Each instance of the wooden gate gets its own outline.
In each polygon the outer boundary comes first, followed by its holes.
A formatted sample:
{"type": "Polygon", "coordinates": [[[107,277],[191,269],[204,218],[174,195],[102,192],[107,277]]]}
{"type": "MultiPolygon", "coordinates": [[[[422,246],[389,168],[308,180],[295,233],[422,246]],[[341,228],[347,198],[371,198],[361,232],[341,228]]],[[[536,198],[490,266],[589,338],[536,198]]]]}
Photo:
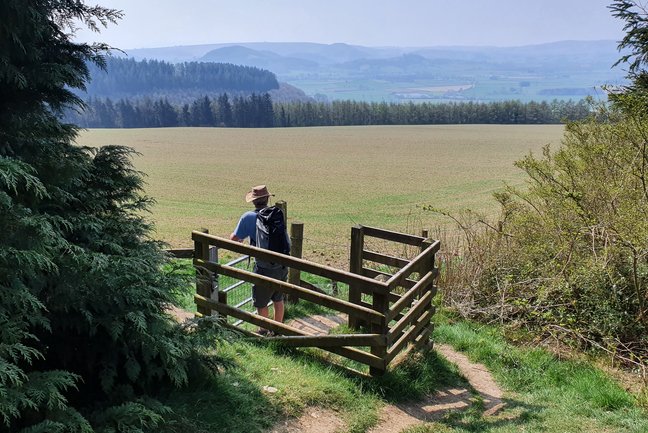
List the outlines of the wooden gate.
{"type": "Polygon", "coordinates": [[[350,259],[350,272],[243,244],[197,231],[192,232],[194,264],[198,272],[196,302],[200,316],[216,314],[223,319],[224,324],[256,337],[263,338],[252,330],[243,329],[242,325],[246,323],[274,331],[273,340],[286,345],[301,347],[317,347],[369,366],[371,375],[382,374],[393,359],[411,343],[419,345],[429,343],[432,329],[431,320],[435,310],[432,301],[436,293],[434,282],[438,273],[433,261],[441,243],[426,238],[365,226],[352,227],[350,259]],[[297,298],[349,315],[349,326],[355,330],[363,329],[362,333],[350,333],[330,335],[314,335],[286,324],[262,317],[249,310],[251,295],[234,299],[231,295],[246,283],[258,284],[297,298]],[[411,260],[364,249],[367,236],[417,247],[420,253],[411,260]],[[290,283],[256,274],[249,268],[251,258],[283,264],[291,269],[290,283]],[[316,275],[349,286],[348,296],[323,294],[297,276],[303,272],[316,275]],[[220,249],[243,255],[227,263],[219,263],[218,257],[220,249]],[[398,270],[392,273],[364,265],[372,262],[398,270]],[[226,285],[222,282],[227,278],[234,282],[226,285]]]}

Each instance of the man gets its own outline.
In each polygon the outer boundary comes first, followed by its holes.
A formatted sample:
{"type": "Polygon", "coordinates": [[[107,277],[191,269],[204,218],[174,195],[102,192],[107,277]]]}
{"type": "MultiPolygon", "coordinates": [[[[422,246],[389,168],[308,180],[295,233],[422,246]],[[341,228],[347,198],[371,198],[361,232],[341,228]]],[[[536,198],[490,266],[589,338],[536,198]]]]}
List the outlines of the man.
{"type": "MultiPolygon", "coordinates": [[[[234,231],[230,236],[230,240],[241,242],[249,237],[251,246],[256,246],[257,241],[256,236],[257,214],[267,207],[269,197],[275,195],[270,193],[265,185],[260,185],[255,187],[245,195],[246,202],[254,204],[255,210],[245,212],[241,217],[234,231]]],[[[271,299],[274,306],[274,321],[283,322],[284,314],[284,307],[283,294],[268,288],[262,287],[258,285],[253,285],[252,292],[253,304],[260,316],[268,318],[269,315],[268,305],[271,299]]],[[[287,267],[279,265],[274,265],[270,267],[260,266],[258,261],[255,261],[254,272],[258,274],[284,281],[286,281],[288,272],[287,267]]],[[[263,335],[268,334],[269,330],[261,329],[258,331],[263,335]]],[[[287,232],[284,236],[288,237],[287,232]]]]}

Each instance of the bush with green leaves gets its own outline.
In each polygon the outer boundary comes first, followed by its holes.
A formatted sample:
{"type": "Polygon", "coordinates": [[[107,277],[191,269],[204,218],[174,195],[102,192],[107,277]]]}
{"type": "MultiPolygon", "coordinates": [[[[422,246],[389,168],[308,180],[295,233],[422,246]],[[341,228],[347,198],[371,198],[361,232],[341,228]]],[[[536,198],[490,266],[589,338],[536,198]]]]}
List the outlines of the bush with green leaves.
{"type": "Polygon", "coordinates": [[[483,230],[465,227],[469,246],[462,258],[464,270],[471,269],[470,282],[462,281],[464,288],[472,282],[470,293],[457,288],[451,301],[472,303],[464,311],[503,321],[517,321],[525,325],[570,332],[592,342],[644,357],[648,356],[648,217],[648,97],[640,93],[617,95],[614,106],[603,106],[587,121],[568,124],[561,148],[553,152],[548,146],[540,156],[529,155],[515,164],[527,174],[527,185],[522,188],[509,188],[496,196],[503,210],[498,224],[483,225],[483,230]]]}
{"type": "Polygon", "coordinates": [[[152,201],[142,194],[142,176],[131,164],[132,151],[123,147],[83,148],[73,144],[78,129],[58,121],[61,110],[81,103],[70,89],[82,89],[88,77],[87,61],[102,64],[108,46],[73,42],[74,27],[82,23],[92,29],[116,21],[121,13],[75,0],[4,0],[0,5],[0,223],[0,431],[49,432],[130,432],[154,430],[164,418],[166,410],[152,398],[169,385],[184,385],[209,348],[209,339],[203,332],[189,332],[175,323],[165,311],[172,302],[171,292],[181,283],[178,276],[161,272],[167,259],[159,243],[150,237],[152,227],[144,216],[152,201]]]}

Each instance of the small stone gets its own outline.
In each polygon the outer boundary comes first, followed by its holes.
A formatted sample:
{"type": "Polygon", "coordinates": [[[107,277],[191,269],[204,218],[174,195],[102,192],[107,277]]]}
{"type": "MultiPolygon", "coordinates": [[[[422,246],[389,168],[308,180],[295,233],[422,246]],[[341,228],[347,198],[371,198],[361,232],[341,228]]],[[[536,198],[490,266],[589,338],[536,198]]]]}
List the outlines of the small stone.
{"type": "Polygon", "coordinates": [[[270,371],[274,372],[278,372],[280,371],[279,368],[274,367],[270,369],[272,370],[270,371]]]}
{"type": "Polygon", "coordinates": [[[231,384],[235,387],[239,387],[240,385],[240,383],[238,382],[234,382],[231,384]]]}
{"type": "Polygon", "coordinates": [[[270,386],[264,386],[262,390],[268,393],[274,394],[274,393],[278,392],[278,389],[274,387],[270,386]]]}

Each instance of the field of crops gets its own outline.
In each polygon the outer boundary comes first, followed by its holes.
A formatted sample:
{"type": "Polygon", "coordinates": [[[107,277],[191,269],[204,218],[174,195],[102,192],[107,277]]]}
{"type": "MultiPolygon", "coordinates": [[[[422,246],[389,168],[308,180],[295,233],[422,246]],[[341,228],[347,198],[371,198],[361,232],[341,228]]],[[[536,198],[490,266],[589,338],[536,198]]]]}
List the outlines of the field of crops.
{"type": "Polygon", "coordinates": [[[136,167],[147,174],[146,193],[157,200],[152,216],[156,224],[158,237],[176,247],[191,246],[190,230],[206,227],[214,234],[228,236],[241,213],[249,208],[242,198],[252,185],[266,183],[277,200],[287,200],[289,220],[299,220],[305,223],[304,256],[322,263],[342,263],[348,253],[350,227],[355,223],[417,233],[422,229],[448,224],[446,220],[422,208],[427,205],[454,212],[469,208],[491,214],[498,212],[491,195],[506,182],[516,185],[523,184],[523,175],[512,163],[531,151],[538,153],[544,144],[559,145],[564,126],[451,125],[447,126],[402,126],[248,129],[209,128],[137,129],[90,130],[83,132],[77,141],[80,145],[98,146],[108,144],[128,145],[142,154],[134,160],[136,167]]]}

